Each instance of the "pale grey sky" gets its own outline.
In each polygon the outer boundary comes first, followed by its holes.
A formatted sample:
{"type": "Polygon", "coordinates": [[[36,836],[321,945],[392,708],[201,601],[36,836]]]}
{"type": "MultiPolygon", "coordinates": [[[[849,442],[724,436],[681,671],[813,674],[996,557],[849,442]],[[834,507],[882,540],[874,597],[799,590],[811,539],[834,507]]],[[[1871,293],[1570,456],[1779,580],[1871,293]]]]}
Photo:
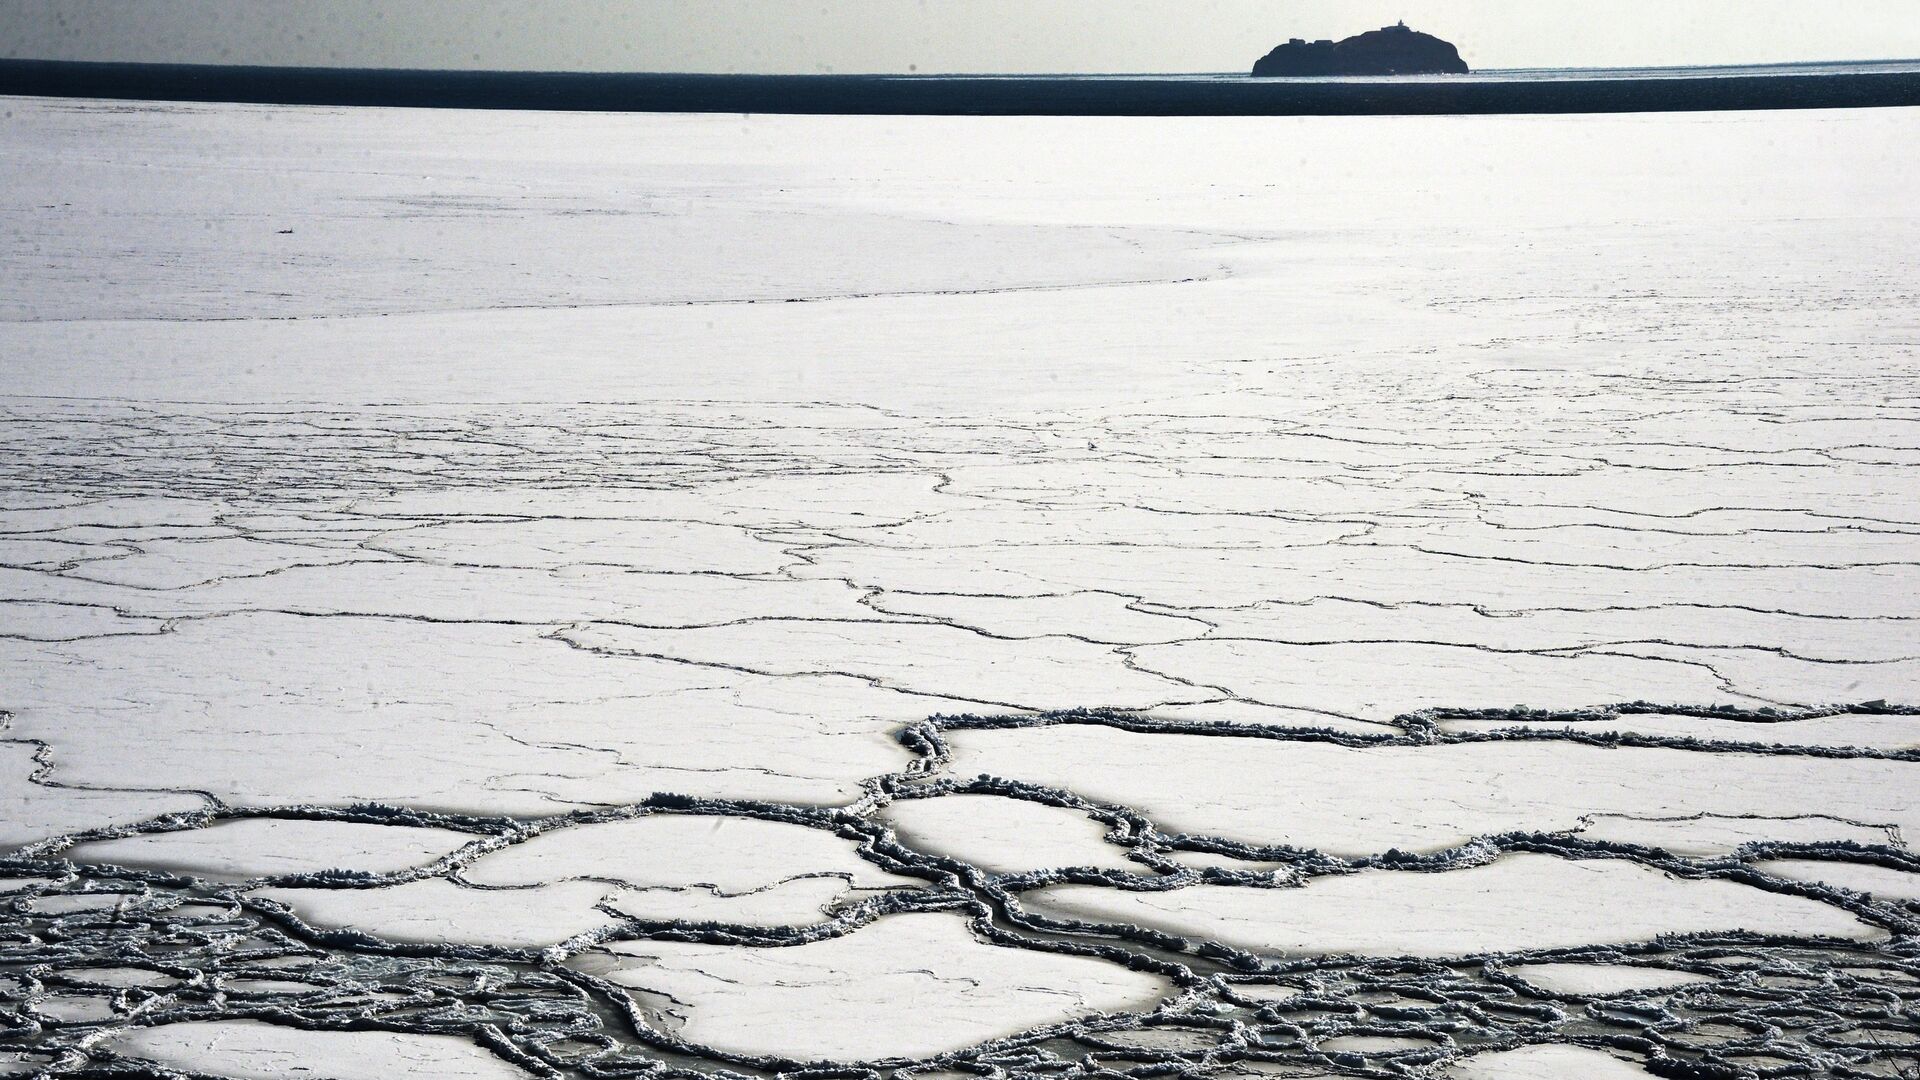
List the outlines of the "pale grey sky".
{"type": "Polygon", "coordinates": [[[1920,57],[1920,0],[809,0],[12,0],[0,0],[0,57],[390,67],[747,72],[1168,72],[1243,70],[1272,45],[1289,36],[1342,37],[1397,20],[1454,41],[1475,68],[1752,63],[1920,57]]]}

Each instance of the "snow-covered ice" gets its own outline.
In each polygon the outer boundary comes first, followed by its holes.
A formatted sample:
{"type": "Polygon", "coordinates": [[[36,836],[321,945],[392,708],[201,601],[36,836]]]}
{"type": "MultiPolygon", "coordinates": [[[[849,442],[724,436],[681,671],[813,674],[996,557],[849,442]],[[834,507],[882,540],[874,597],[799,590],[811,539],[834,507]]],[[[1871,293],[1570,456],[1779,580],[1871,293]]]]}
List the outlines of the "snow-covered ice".
{"type": "MultiPolygon", "coordinates": [[[[1887,756],[1826,756],[1728,751],[1702,765],[1700,752],[1678,746],[1609,746],[1540,739],[1346,745],[1336,742],[1222,738],[1210,731],[1129,731],[1094,723],[951,732],[948,769],[955,778],[997,777],[1068,790],[1099,802],[1135,807],[1165,829],[1259,845],[1285,844],[1350,856],[1368,856],[1392,849],[1438,851],[1486,836],[1524,830],[1575,831],[1593,814],[1626,819],[1668,819],[1704,812],[1744,818],[1825,814],[1910,832],[1920,828],[1920,805],[1906,788],[1911,762],[1887,756]]],[[[1801,823],[1797,820],[1779,840],[1799,838],[1801,823]]]]}
{"type": "Polygon", "coordinates": [[[663,1020],[681,1039],[728,1053],[806,1061],[917,1058],[953,1051],[1012,1032],[1110,1011],[1151,1008],[1172,989],[1162,978],[1095,959],[1003,948],[980,942],[958,914],[916,913],[885,918],[853,934],[791,947],[755,951],[722,944],[628,941],[577,958],[573,963],[614,983],[665,999],[663,1020]]]}
{"type": "Polygon", "coordinates": [[[1613,860],[1577,861],[1521,852],[1482,866],[1437,872],[1378,870],[1319,878],[1295,889],[1203,884],[1158,891],[1125,891],[1090,885],[1057,885],[1027,894],[1022,903],[1034,911],[1097,922],[1129,924],[1269,955],[1344,953],[1443,957],[1635,942],[1667,933],[1684,934],[1740,929],[1765,934],[1878,939],[1885,933],[1814,900],[1766,894],[1726,881],[1677,881],[1657,870],[1613,860]],[[1488,897],[1526,896],[1525,904],[1490,906],[1488,897]]]}
{"type": "Polygon", "coordinates": [[[109,1040],[112,1049],[131,1058],[243,1080],[275,1080],[310,1073],[345,1080],[513,1080],[533,1075],[496,1058],[468,1042],[444,1035],[306,1030],[271,1025],[252,1020],[185,1021],[132,1029],[109,1040]]]}
{"type": "Polygon", "coordinates": [[[1444,1075],[1455,1080],[1558,1080],[1563,1077],[1582,1077],[1594,1080],[1628,1080],[1653,1075],[1629,1062],[1601,1051],[1581,1046],[1551,1045],[1536,1045],[1516,1049],[1475,1055],[1464,1060],[1444,1075]]]}
{"type": "Polygon", "coordinates": [[[207,828],[178,832],[147,833],[77,845],[64,852],[71,861],[179,871],[214,880],[245,880],[283,875],[307,875],[334,869],[387,874],[433,863],[475,839],[449,830],[335,821],[244,817],[207,828]]]}
{"type": "Polygon", "coordinates": [[[1920,1068],[1920,802],[1920,111],[1529,117],[1150,119],[652,116],[429,112],[6,99],[0,127],[0,1074],[405,1077],[839,1076],[878,1080],[1131,1076],[1882,1076],[1920,1068]]]}
{"type": "Polygon", "coordinates": [[[1600,963],[1544,963],[1514,966],[1507,971],[1531,984],[1553,992],[1584,995],[1601,995],[1667,988],[1712,981],[1711,977],[1688,972],[1651,967],[1600,963]]]}

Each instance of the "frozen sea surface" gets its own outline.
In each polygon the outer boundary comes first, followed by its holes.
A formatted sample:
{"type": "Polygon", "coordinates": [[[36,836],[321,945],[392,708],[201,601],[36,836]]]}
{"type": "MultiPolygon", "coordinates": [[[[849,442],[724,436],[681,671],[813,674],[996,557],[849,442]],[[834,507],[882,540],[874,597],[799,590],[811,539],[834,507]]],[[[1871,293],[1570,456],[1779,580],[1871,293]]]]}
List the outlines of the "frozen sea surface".
{"type": "Polygon", "coordinates": [[[0,101],[0,1075],[832,1077],[1895,1076],[1920,1066],[1920,784],[1920,111],[1440,118],[1102,120],[518,114],[54,102],[0,101]]]}

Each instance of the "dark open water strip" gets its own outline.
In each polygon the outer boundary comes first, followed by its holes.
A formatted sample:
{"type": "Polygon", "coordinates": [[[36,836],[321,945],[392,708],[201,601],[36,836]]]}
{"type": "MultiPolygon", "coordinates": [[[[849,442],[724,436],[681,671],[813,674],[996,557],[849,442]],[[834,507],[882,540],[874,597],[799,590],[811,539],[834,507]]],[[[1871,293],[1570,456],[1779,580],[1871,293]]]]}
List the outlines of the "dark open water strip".
{"type": "Polygon", "coordinates": [[[1235,76],[959,76],[639,74],[336,69],[0,60],[0,94],[120,99],[288,104],[595,111],[939,115],[1337,115],[1636,112],[1920,106],[1920,64],[1795,65],[1769,69],[1490,73],[1470,76],[1382,79],[1257,79],[1235,76]]]}

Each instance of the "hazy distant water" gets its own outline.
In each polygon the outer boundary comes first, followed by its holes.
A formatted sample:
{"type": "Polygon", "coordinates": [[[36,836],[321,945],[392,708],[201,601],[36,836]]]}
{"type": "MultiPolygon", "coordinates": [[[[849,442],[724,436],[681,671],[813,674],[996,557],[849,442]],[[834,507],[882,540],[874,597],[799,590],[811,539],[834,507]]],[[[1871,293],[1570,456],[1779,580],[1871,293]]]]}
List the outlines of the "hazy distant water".
{"type": "Polygon", "coordinates": [[[1499,79],[1663,78],[1687,78],[1768,75],[1836,75],[1920,72],[1920,58],[1896,60],[1709,66],[1669,67],[1490,69],[1475,73],[1466,78],[1499,79]]]}
{"type": "MultiPolygon", "coordinates": [[[[1479,83],[1601,81],[1754,77],[1759,76],[1835,76],[1920,73],[1920,58],[1895,60],[1704,66],[1481,69],[1466,75],[1324,76],[1260,80],[1309,83],[1392,82],[1479,83]]],[[[929,79],[952,78],[975,80],[1024,81],[1058,81],[1113,80],[1198,82],[1243,81],[1251,78],[1244,71],[1188,74],[1138,73],[1007,75],[954,73],[942,75],[896,76],[863,76],[868,78],[929,79]]]]}
{"type": "Polygon", "coordinates": [[[1676,68],[1504,69],[1466,75],[1335,78],[1254,78],[1246,74],[914,75],[837,74],[792,76],[643,73],[392,71],[68,63],[0,60],[0,94],[260,103],[602,111],[938,115],[1247,115],[1638,112],[1920,106],[1920,60],[1676,68]]]}

